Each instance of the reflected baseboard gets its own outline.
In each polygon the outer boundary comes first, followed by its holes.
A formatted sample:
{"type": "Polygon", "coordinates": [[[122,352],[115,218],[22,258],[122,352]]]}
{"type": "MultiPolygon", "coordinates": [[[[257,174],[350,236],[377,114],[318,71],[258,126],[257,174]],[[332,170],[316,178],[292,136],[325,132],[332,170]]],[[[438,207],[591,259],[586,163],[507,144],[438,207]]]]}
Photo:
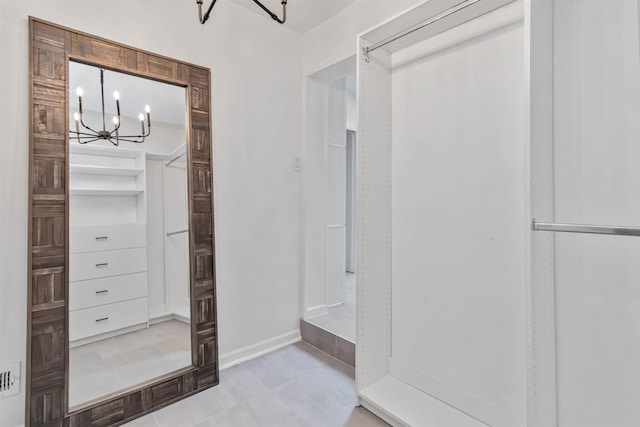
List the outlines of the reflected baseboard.
{"type": "Polygon", "coordinates": [[[100,341],[110,338],[148,328],[151,323],[144,323],[117,330],[102,334],[96,335],[90,337],[69,342],[69,349],[100,341]]]}
{"type": "Polygon", "coordinates": [[[162,313],[157,313],[149,316],[149,324],[152,325],[160,323],[171,320],[177,320],[186,323],[190,324],[190,317],[184,314],[171,312],[166,312],[162,313]]]}

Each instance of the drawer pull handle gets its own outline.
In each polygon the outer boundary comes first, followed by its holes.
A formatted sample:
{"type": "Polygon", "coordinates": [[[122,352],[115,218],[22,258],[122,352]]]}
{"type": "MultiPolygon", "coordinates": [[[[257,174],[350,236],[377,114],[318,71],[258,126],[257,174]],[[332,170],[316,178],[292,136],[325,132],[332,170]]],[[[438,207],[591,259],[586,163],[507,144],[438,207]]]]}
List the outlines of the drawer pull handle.
{"type": "Polygon", "coordinates": [[[108,236],[97,236],[99,237],[95,237],[96,242],[97,241],[101,241],[108,240],[108,236]]]}
{"type": "Polygon", "coordinates": [[[108,263],[101,263],[94,265],[98,268],[103,267],[107,267],[108,265],[108,263]]]}
{"type": "Polygon", "coordinates": [[[101,291],[96,291],[95,294],[97,295],[102,294],[106,294],[110,291],[108,290],[99,290],[101,291]]]}
{"type": "Polygon", "coordinates": [[[102,322],[105,321],[106,321],[110,318],[108,317],[103,317],[105,318],[97,319],[94,321],[97,323],[102,322]]]}

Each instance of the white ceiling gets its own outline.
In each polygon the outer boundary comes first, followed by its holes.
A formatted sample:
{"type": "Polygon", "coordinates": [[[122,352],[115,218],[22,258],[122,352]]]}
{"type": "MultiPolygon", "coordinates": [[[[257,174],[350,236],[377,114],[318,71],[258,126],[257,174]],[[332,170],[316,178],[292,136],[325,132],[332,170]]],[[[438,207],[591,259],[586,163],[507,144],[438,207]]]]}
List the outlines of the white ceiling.
{"type": "MultiPolygon", "coordinates": [[[[105,110],[109,116],[109,127],[111,123],[111,116],[115,114],[116,108],[113,92],[117,90],[120,94],[121,116],[137,118],[140,113],[144,113],[144,107],[148,104],[151,109],[151,117],[153,121],[184,125],[186,114],[186,93],[185,88],[113,71],[105,70],[104,79],[105,110]]],[[[84,94],[82,98],[83,104],[83,110],[101,111],[100,68],[70,61],[69,66],[69,91],[71,115],[78,109],[78,99],[76,93],[76,87],[82,87],[84,94]]]]}
{"type": "MultiPolygon", "coordinates": [[[[287,18],[285,26],[300,33],[305,33],[328,19],[342,10],[356,1],[354,0],[288,0],[287,9],[287,18]]],[[[231,1],[256,13],[271,21],[271,17],[267,14],[256,4],[251,0],[231,0],[231,1]]],[[[282,19],[282,11],[281,0],[259,0],[263,4],[282,19]]]]}

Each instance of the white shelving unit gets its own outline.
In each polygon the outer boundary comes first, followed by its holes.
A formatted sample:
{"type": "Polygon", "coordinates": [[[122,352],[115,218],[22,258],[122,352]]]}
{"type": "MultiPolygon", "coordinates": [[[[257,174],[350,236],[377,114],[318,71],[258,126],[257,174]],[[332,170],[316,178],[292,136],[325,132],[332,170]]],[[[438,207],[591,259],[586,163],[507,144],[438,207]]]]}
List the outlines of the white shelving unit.
{"type": "Polygon", "coordinates": [[[113,196],[118,196],[122,197],[127,196],[139,196],[144,194],[144,190],[132,190],[113,188],[91,188],[87,189],[75,188],[70,189],[70,194],[73,196],[100,196],[104,197],[113,196]]]}
{"type": "Polygon", "coordinates": [[[536,237],[536,254],[531,254],[530,201],[547,195],[529,193],[530,155],[536,164],[550,156],[543,143],[550,134],[552,27],[551,1],[482,0],[463,4],[458,0],[430,0],[359,35],[358,78],[357,242],[358,246],[356,378],[360,403],[394,425],[446,426],[555,426],[555,400],[552,298],[553,292],[530,272],[531,264],[548,258],[548,236],[536,237]],[[366,47],[380,46],[367,54],[366,47]],[[534,142],[542,149],[530,149],[534,142]]]}
{"type": "Polygon", "coordinates": [[[71,164],[70,167],[70,173],[75,174],[97,175],[110,176],[137,176],[143,173],[145,169],[131,168],[121,168],[102,166],[71,164]]]}
{"type": "Polygon", "coordinates": [[[69,325],[71,347],[77,346],[148,326],[147,240],[146,175],[146,153],[139,151],[72,145],[70,149],[70,304],[69,325]]]}

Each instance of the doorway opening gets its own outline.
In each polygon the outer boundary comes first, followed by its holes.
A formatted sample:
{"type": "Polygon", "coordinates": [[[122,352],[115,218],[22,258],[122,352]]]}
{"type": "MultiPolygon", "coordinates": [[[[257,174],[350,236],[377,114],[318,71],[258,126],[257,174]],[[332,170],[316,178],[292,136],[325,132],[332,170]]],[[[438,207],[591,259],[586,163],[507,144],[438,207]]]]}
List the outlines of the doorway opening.
{"type": "Polygon", "coordinates": [[[356,144],[357,134],[355,56],[312,75],[307,79],[306,94],[306,117],[307,125],[304,155],[305,165],[303,172],[305,237],[305,273],[304,316],[301,327],[303,340],[338,358],[335,348],[342,348],[342,353],[348,353],[346,363],[355,365],[356,319],[356,286],[355,187],[356,144]]]}

